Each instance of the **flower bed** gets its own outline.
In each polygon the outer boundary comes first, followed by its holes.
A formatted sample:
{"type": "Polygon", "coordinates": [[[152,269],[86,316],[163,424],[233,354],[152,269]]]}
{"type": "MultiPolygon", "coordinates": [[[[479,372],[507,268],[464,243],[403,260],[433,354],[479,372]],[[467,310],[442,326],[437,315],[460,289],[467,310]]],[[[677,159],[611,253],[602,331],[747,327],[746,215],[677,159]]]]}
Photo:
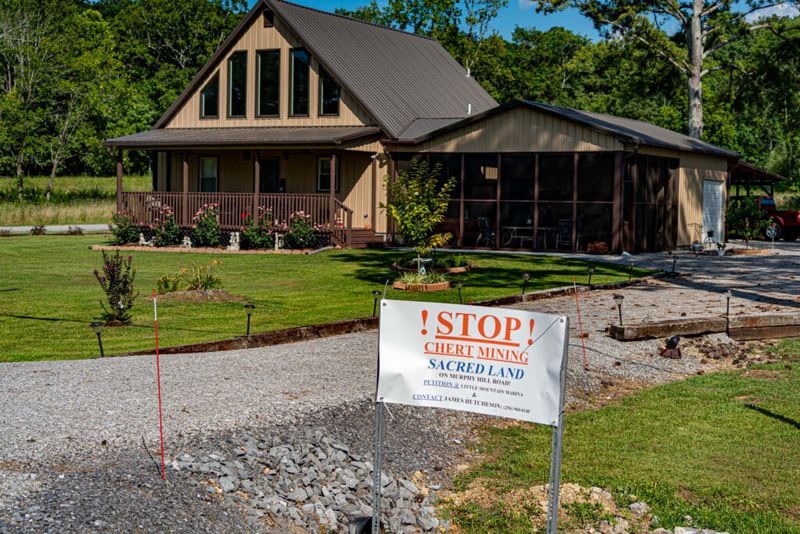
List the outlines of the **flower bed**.
{"type": "Polygon", "coordinates": [[[392,289],[421,292],[431,292],[447,290],[451,288],[451,282],[447,281],[431,283],[406,283],[398,280],[393,283],[392,289]]]}

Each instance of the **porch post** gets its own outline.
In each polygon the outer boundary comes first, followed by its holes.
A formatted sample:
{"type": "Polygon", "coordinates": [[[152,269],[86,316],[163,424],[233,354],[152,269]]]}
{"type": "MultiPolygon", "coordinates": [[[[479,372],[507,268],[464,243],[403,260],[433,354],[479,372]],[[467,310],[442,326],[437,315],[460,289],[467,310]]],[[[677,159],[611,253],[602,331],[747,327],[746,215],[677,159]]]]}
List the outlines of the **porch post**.
{"type": "Polygon", "coordinates": [[[371,223],[372,231],[375,232],[377,227],[377,164],[377,158],[373,158],[371,162],[371,223]]]}
{"type": "Polygon", "coordinates": [[[182,158],[182,221],[184,226],[189,226],[190,220],[188,196],[189,188],[189,165],[188,154],[184,152],[182,158]]]}
{"type": "Polygon", "coordinates": [[[329,189],[329,209],[331,224],[333,227],[335,224],[335,193],[336,171],[337,156],[334,152],[331,156],[331,161],[330,163],[331,167],[329,189]]]}
{"type": "Polygon", "coordinates": [[[578,247],[578,239],[577,224],[578,218],[577,211],[579,176],[579,153],[575,152],[573,155],[573,187],[572,210],[572,251],[577,253],[578,247]]]}
{"type": "Polygon", "coordinates": [[[623,153],[618,151],[615,155],[615,159],[612,207],[612,240],[611,247],[614,254],[622,251],[622,240],[621,236],[622,230],[621,226],[622,216],[622,175],[623,153]]]}
{"type": "Polygon", "coordinates": [[[118,213],[122,210],[123,175],[123,156],[122,149],[117,149],[116,166],[116,207],[118,213]]]}
{"type": "Polygon", "coordinates": [[[464,247],[465,216],[464,194],[465,180],[465,155],[463,152],[460,156],[460,177],[459,175],[460,185],[459,210],[459,233],[457,241],[457,247],[464,247]]]}
{"type": "Polygon", "coordinates": [[[258,151],[254,151],[253,167],[254,171],[253,180],[253,188],[252,213],[254,221],[258,221],[258,216],[257,211],[259,204],[260,180],[260,163],[258,151]]]}

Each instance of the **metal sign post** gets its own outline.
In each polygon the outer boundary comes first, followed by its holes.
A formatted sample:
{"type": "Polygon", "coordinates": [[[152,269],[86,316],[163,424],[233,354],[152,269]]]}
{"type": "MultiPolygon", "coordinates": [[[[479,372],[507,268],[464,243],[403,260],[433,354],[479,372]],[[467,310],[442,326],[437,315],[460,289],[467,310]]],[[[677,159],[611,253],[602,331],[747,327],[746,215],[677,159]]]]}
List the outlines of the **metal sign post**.
{"type": "Polygon", "coordinates": [[[380,513],[382,493],[381,488],[382,455],[383,427],[383,403],[379,401],[375,403],[375,420],[374,424],[375,438],[375,453],[373,470],[372,513],[372,534],[379,534],[380,530],[380,513]]]}
{"type": "Polygon", "coordinates": [[[561,392],[560,396],[558,422],[553,431],[551,449],[551,464],[549,486],[549,495],[546,534],[556,534],[558,514],[562,452],[564,421],[564,407],[566,388],[567,363],[568,359],[569,323],[568,318],[561,319],[566,322],[566,333],[560,377],[560,384],[561,392]]]}

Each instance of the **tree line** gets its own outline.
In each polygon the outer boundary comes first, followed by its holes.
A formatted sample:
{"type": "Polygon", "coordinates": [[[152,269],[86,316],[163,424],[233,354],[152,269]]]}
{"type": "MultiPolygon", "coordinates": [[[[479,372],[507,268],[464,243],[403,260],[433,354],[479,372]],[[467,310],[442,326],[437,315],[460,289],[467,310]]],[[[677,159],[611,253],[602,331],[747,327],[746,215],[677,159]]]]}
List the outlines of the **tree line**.
{"type": "MultiPolygon", "coordinates": [[[[602,36],[594,41],[563,28],[541,31],[525,26],[523,19],[508,40],[492,30],[492,22],[509,0],[391,0],[383,6],[373,1],[345,14],[436,38],[500,102],[521,98],[644,120],[740,152],[749,161],[800,183],[800,21],[790,18],[758,18],[754,8],[770,6],[762,1],[738,12],[730,1],[700,0],[681,3],[667,0],[538,0],[538,9],[546,12],[572,5],[593,21],[602,36]]],[[[106,175],[113,172],[113,160],[101,145],[103,139],[147,130],[169,106],[248,10],[244,0],[0,0],[0,175],[20,178],[33,174],[81,174],[106,175]]],[[[147,154],[129,153],[129,168],[142,172],[148,168],[147,154]]]]}

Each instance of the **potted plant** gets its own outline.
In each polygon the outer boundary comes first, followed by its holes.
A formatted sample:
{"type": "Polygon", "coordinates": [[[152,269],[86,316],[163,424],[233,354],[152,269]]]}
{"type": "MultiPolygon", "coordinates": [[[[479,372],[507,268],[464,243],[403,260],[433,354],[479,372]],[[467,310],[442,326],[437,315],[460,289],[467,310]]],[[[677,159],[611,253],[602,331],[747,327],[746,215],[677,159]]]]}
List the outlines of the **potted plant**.
{"type": "Polygon", "coordinates": [[[718,256],[724,256],[725,254],[725,250],[727,246],[726,243],[721,242],[717,242],[716,244],[717,248],[717,252],[718,256]]]}

